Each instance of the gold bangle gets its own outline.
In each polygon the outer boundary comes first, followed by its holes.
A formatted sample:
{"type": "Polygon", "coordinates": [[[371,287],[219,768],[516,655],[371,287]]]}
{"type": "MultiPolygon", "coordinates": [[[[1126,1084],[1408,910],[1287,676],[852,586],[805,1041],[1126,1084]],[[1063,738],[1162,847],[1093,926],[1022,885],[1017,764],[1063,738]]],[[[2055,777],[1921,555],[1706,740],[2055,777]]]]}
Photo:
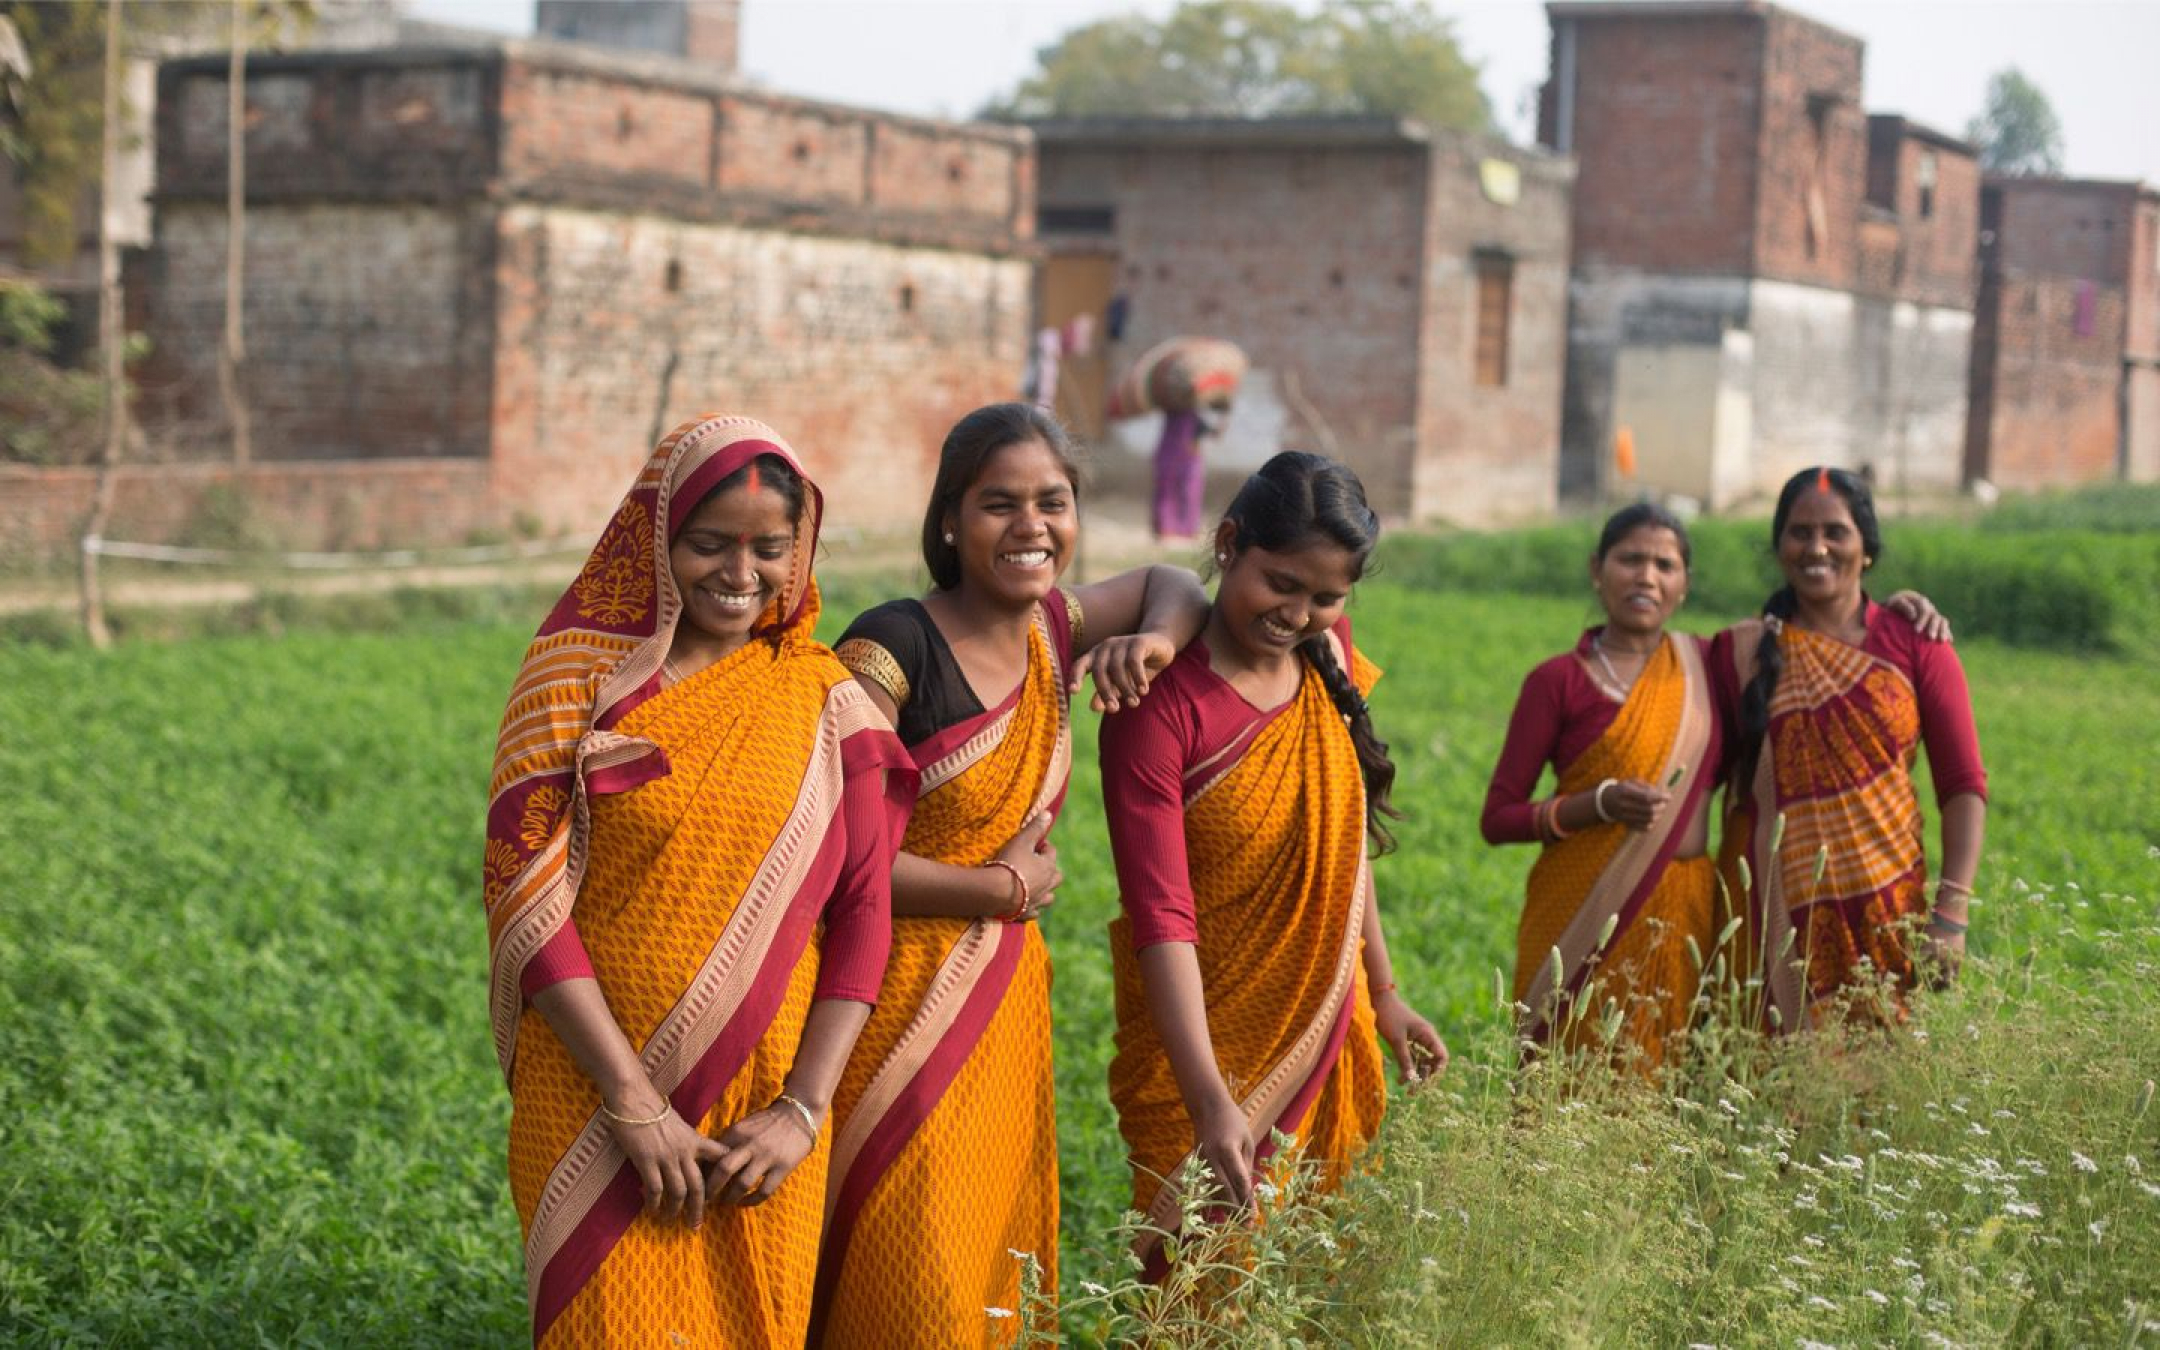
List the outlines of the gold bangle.
{"type": "Polygon", "coordinates": [[[603,1099],[599,1107],[602,1114],[612,1122],[627,1126],[648,1126],[660,1123],[675,1112],[671,1102],[664,1102],[662,1109],[658,1113],[646,1118],[631,1118],[616,1114],[603,1099]]]}
{"type": "Polygon", "coordinates": [[[803,1102],[783,1089],[774,1100],[773,1105],[787,1104],[801,1117],[814,1145],[819,1135],[819,1126],[815,1113],[803,1102]]]}
{"type": "Polygon", "coordinates": [[[1961,894],[1969,899],[1973,898],[1974,893],[1970,885],[1950,880],[1946,878],[1937,878],[1934,883],[1937,893],[1947,890],[1955,894],[1961,894]]]}

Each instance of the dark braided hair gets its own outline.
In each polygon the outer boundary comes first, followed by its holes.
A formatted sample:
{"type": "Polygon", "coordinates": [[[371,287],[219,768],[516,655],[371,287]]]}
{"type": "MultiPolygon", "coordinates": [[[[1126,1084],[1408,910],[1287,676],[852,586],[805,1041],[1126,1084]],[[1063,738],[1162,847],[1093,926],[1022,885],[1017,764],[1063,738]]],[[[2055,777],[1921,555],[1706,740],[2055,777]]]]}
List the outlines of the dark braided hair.
{"type": "MultiPolygon", "coordinates": [[[[1779,494],[1772,522],[1771,547],[1775,553],[1794,506],[1805,492],[1824,487],[1844,499],[1862,543],[1864,555],[1871,563],[1882,557],[1883,543],[1871,491],[1859,476],[1840,468],[1807,468],[1789,479],[1779,494]]],[[[1753,777],[1769,722],[1771,701],[1782,670],[1782,653],[1775,625],[1765,624],[1756,652],[1756,673],[1740,695],[1740,750],[1735,781],[1744,791],[1753,777]]],[[[1763,607],[1763,617],[1785,622],[1797,613],[1797,596],[1789,583],[1770,594],[1763,607]]]]}
{"type": "Polygon", "coordinates": [[[949,592],[961,583],[961,561],[956,547],[944,539],[946,517],[955,514],[966,491],[977,481],[991,457],[1008,446],[1034,441],[1045,445],[1069,480],[1077,503],[1082,478],[1070,438],[1060,424],[1039,406],[1018,401],[983,406],[966,415],[950,429],[941,448],[938,468],[924,518],[921,539],[922,555],[935,589],[949,592]]]}
{"type": "MultiPolygon", "coordinates": [[[[1316,454],[1286,450],[1272,457],[1244,483],[1227,508],[1224,518],[1235,528],[1234,548],[1239,551],[1254,547],[1281,554],[1320,541],[1338,545],[1353,556],[1353,579],[1361,578],[1379,537],[1379,520],[1367,503],[1361,482],[1347,466],[1316,454]]],[[[1392,852],[1396,841],[1382,818],[1403,818],[1389,800],[1397,771],[1372,723],[1369,706],[1339,662],[1325,633],[1300,643],[1297,650],[1320,677],[1337,710],[1346,720],[1365,786],[1367,830],[1379,853],[1392,852]]]]}

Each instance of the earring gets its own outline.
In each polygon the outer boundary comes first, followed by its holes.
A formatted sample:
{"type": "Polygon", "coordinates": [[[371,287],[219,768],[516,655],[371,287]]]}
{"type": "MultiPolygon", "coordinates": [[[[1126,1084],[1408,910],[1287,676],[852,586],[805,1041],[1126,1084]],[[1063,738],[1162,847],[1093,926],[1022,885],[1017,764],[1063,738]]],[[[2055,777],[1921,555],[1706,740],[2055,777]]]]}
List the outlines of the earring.
{"type": "Polygon", "coordinates": [[[947,545],[952,545],[956,539],[952,532],[948,531],[942,535],[943,542],[947,545]]]}
{"type": "Polygon", "coordinates": [[[1218,552],[1215,556],[1215,560],[1219,566],[1226,566],[1229,560],[1229,555],[1224,552],[1218,552]]]}

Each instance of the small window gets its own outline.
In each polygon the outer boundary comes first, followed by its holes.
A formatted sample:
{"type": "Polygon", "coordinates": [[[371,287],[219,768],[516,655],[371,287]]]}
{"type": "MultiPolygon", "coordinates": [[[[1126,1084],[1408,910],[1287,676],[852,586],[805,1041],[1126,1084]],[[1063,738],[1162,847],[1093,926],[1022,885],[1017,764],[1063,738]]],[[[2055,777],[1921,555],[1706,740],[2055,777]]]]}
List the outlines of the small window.
{"type": "Polygon", "coordinates": [[[1044,204],[1038,207],[1037,221],[1038,233],[1106,235],[1113,234],[1115,229],[1115,209],[1109,206],[1063,205],[1044,204]]]}
{"type": "Polygon", "coordinates": [[[1512,299],[1513,259],[1505,255],[1494,253],[1479,253],[1475,258],[1477,316],[1475,332],[1475,383],[1483,387],[1504,387],[1507,382],[1509,328],[1512,299]]]}
{"type": "Polygon", "coordinates": [[[1918,189],[1918,216],[1924,220],[1932,216],[1938,169],[1937,156],[1931,150],[1922,153],[1915,167],[1914,181],[1918,189]]]}

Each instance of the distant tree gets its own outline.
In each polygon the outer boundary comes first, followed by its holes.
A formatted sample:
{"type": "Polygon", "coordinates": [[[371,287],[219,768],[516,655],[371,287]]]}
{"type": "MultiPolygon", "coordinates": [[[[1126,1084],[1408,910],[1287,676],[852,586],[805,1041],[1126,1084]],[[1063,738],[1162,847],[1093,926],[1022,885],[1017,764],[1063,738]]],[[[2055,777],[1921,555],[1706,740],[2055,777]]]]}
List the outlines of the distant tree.
{"type": "Polygon", "coordinates": [[[2014,175],[2060,174],[2063,164],[2063,140],[2059,120],[2046,95],[2015,68],[2005,68],[1989,78],[1983,112],[1968,123],[1966,137],[1977,146],[1982,167],[1992,172],[2014,175]]]}
{"type": "Polygon", "coordinates": [[[1478,68],[1461,53],[1450,21],[1413,0],[1326,0],[1309,15],[1280,0],[1187,0],[1160,22],[1137,14],[1106,19],[1074,29],[1037,54],[1038,69],[985,111],[1002,116],[1154,115],[1159,116],[1256,116],[1370,113],[1413,117],[1434,125],[1481,131],[1492,130],[1491,110],[1478,83],[1478,68]]]}

